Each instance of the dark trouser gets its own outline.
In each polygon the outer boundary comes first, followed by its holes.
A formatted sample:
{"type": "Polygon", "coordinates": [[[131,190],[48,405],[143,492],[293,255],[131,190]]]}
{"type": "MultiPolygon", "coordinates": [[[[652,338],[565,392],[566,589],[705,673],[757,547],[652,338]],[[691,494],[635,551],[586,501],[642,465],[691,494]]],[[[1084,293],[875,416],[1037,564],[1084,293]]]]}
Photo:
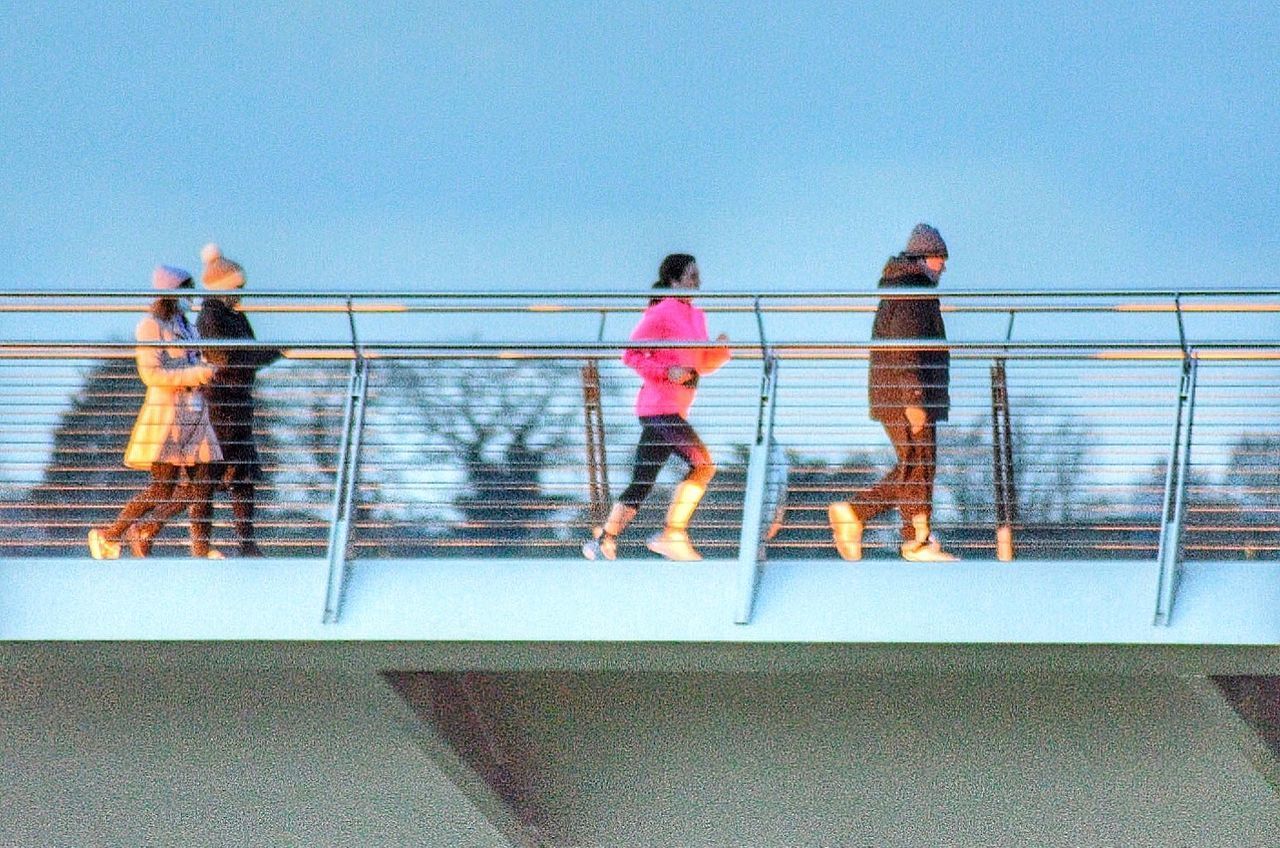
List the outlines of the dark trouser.
{"type": "Polygon", "coordinates": [[[684,480],[706,486],[714,475],[716,470],[709,451],[692,426],[678,414],[641,417],[642,431],[636,451],[631,482],[619,498],[619,502],[636,510],[651,491],[662,466],[673,453],[678,455],[690,466],[684,480]]]}
{"type": "Polygon", "coordinates": [[[229,492],[235,532],[240,542],[242,555],[257,555],[254,520],[256,497],[256,483],[261,474],[261,464],[254,436],[254,413],[252,399],[247,395],[227,395],[210,405],[211,420],[223,453],[223,462],[214,468],[215,481],[229,492]]]}
{"type": "Polygon", "coordinates": [[[230,494],[234,528],[243,548],[255,548],[255,530],[254,523],[256,492],[255,473],[243,465],[228,462],[222,466],[218,476],[219,483],[226,487],[230,494]]]}
{"type": "Polygon", "coordinates": [[[916,538],[911,518],[917,515],[931,516],[931,505],[936,467],[936,431],[934,422],[929,421],[919,433],[913,433],[904,414],[899,417],[881,422],[893,445],[899,462],[874,486],[851,504],[856,517],[862,523],[897,505],[902,519],[902,537],[905,542],[916,538]]]}
{"type": "Polygon", "coordinates": [[[208,552],[211,521],[212,468],[208,463],[186,467],[186,482],[179,486],[180,467],[166,463],[153,463],[150,469],[152,480],[148,487],[133,497],[122,509],[115,522],[103,531],[104,537],[117,542],[130,526],[144,517],[149,517],[144,530],[144,535],[151,536],[158,532],[167,520],[183,510],[189,508],[192,552],[199,557],[208,552]]]}

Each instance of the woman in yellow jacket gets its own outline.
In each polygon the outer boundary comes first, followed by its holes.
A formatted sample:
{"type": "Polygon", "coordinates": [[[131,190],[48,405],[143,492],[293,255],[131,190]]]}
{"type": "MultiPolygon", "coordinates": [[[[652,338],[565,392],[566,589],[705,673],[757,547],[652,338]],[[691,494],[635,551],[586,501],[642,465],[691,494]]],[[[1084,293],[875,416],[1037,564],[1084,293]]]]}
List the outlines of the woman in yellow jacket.
{"type": "Polygon", "coordinates": [[[190,511],[191,555],[199,558],[221,558],[221,554],[210,546],[212,463],[221,461],[222,454],[211,424],[202,387],[211,380],[215,369],[201,362],[196,348],[190,346],[199,336],[183,311],[190,298],[175,296],[178,291],[195,287],[191,275],[182,269],[161,265],[153,272],[153,288],[175,293],[158,297],[135,330],[137,342],[171,342],[172,346],[139,345],[135,352],[138,373],[147,390],[124,455],[126,467],[151,471],[151,484],[128,502],[112,525],[89,531],[89,549],[94,559],[114,559],[119,556],[121,539],[128,541],[133,555],[143,557],[149,554],[152,540],[169,518],[188,507],[190,511]],[[186,484],[179,486],[179,479],[185,470],[186,484]]]}

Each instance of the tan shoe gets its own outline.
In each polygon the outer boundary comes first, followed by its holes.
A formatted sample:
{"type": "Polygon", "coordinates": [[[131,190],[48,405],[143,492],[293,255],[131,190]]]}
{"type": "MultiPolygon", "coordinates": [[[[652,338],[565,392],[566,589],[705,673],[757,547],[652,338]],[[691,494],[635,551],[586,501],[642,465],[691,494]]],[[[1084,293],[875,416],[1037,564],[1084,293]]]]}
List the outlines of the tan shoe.
{"type": "Polygon", "coordinates": [[[652,535],[647,541],[648,549],[671,561],[699,561],[703,558],[693,547],[686,531],[667,528],[652,535]]]}
{"type": "Polygon", "coordinates": [[[930,534],[927,540],[923,542],[915,541],[903,543],[900,550],[903,559],[913,562],[951,562],[958,561],[959,557],[944,550],[936,536],[930,534]]]}
{"type": "Polygon", "coordinates": [[[108,539],[101,530],[94,528],[89,531],[88,538],[88,545],[92,558],[96,560],[118,559],[121,551],[120,541],[108,539]]]}
{"type": "Polygon", "coordinates": [[[859,521],[849,502],[832,502],[828,508],[828,516],[836,549],[841,558],[847,561],[859,561],[862,557],[862,536],[865,528],[863,522],[859,521]]]}

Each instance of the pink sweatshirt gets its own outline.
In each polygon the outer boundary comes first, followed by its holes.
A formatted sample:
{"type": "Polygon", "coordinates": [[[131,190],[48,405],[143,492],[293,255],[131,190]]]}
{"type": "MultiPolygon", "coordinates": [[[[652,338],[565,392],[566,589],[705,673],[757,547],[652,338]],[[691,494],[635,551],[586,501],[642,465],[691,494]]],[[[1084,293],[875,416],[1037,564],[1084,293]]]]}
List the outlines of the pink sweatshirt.
{"type": "MultiPolygon", "coordinates": [[[[622,361],[644,379],[636,400],[635,413],[641,417],[668,414],[676,414],[686,418],[695,396],[696,388],[669,382],[666,369],[674,365],[692,368],[700,375],[714,372],[730,359],[730,350],[724,346],[701,348],[665,349],[627,349],[622,361]]],[[[629,338],[633,341],[659,341],[664,340],[684,342],[708,341],[705,314],[686,299],[672,296],[664,298],[647,309],[629,338]]]]}

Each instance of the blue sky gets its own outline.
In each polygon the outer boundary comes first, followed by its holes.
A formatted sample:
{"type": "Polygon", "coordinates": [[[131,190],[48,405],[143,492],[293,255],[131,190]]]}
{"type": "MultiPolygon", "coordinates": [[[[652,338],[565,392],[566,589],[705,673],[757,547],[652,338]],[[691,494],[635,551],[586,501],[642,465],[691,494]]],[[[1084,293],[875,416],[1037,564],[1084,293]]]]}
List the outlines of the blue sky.
{"type": "Polygon", "coordinates": [[[1274,286],[1280,261],[1280,23],[1269,3],[966,4],[656,3],[425,3],[412,5],[315,3],[41,4],[8,8],[0,23],[0,258],[0,288],[140,288],[160,260],[196,268],[200,244],[216,238],[261,289],[628,289],[648,284],[662,255],[677,249],[699,254],[706,286],[732,290],[867,289],[916,220],[933,221],[953,248],[947,286],[968,287],[1274,286]]]}

